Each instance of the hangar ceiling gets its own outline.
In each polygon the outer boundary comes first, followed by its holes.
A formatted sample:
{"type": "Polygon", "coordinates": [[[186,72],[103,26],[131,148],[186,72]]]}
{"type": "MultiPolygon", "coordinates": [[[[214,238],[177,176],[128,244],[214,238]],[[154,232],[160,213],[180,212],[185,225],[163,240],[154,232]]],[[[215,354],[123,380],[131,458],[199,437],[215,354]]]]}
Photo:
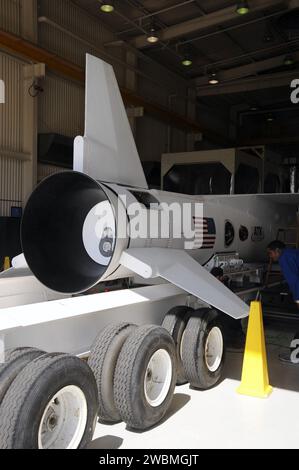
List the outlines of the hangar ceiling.
{"type": "Polygon", "coordinates": [[[290,103],[290,83],[293,78],[299,78],[299,0],[248,0],[249,12],[243,16],[236,13],[236,6],[238,2],[230,0],[142,0],[114,0],[114,13],[106,14],[101,12],[101,0],[73,0],[77,5],[98,17],[117,35],[119,43],[135,49],[171,70],[188,81],[196,87],[199,103],[214,109],[230,111],[233,120],[240,129],[236,138],[242,143],[248,144],[261,141],[264,137],[270,143],[276,144],[277,136],[281,135],[283,140],[294,143],[299,137],[292,134],[292,128],[299,125],[299,111],[290,103]],[[147,36],[151,26],[155,28],[160,41],[154,44],[147,43],[147,36]],[[186,56],[191,57],[193,64],[189,67],[184,67],[181,60],[186,56]],[[208,82],[212,74],[216,74],[219,83],[213,86],[208,82]]]}

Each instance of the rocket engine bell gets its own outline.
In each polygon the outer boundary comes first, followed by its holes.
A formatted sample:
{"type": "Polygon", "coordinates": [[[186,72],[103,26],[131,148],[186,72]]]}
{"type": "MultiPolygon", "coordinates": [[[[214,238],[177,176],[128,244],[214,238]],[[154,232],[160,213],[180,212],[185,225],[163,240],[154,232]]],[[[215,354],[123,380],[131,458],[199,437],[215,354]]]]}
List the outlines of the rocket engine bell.
{"type": "MultiPolygon", "coordinates": [[[[51,176],[43,181],[35,190],[29,199],[25,208],[21,228],[21,238],[23,250],[28,266],[40,282],[52,290],[66,294],[74,294],[84,292],[100,282],[134,276],[136,271],[132,271],[121,262],[122,255],[127,249],[140,248],[169,248],[183,250],[188,237],[186,235],[188,224],[182,225],[184,217],[183,210],[186,198],[179,202],[176,196],[160,193],[156,196],[147,191],[141,191],[116,185],[110,185],[96,181],[83,173],[70,171],[51,176]],[[171,208],[171,202],[178,211],[178,216],[173,214],[164,207],[171,208]],[[141,213],[141,220],[136,224],[136,211],[141,213]]],[[[191,208],[187,218],[190,226],[189,237],[194,236],[191,229],[197,204],[192,201],[187,205],[191,208]]]]}
{"type": "Polygon", "coordinates": [[[119,267],[118,259],[121,253],[127,246],[128,240],[117,238],[117,226],[115,206],[118,198],[111,190],[82,173],[70,172],[65,172],[50,177],[43,181],[32,194],[25,208],[21,228],[21,237],[24,254],[27,262],[34,275],[45,285],[52,290],[69,294],[83,292],[92,287],[119,267]]]}

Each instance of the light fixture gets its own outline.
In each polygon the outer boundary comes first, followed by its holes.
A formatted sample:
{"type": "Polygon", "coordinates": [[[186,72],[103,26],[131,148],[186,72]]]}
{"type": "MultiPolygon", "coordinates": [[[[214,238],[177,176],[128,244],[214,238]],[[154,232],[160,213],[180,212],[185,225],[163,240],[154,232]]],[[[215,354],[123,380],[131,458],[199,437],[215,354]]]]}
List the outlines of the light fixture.
{"type": "Polygon", "coordinates": [[[237,9],[236,10],[239,15],[244,15],[249,13],[250,9],[247,1],[239,1],[237,5],[237,9]]]}
{"type": "Polygon", "coordinates": [[[184,65],[186,67],[190,67],[193,63],[193,62],[190,56],[185,56],[182,61],[182,65],[184,65]]]}
{"type": "Polygon", "coordinates": [[[284,61],[284,65],[287,66],[291,66],[295,64],[295,62],[292,56],[289,55],[285,57],[284,61]]]}
{"type": "Polygon", "coordinates": [[[271,114],[268,114],[267,118],[267,122],[271,123],[272,122],[276,119],[274,118],[273,114],[269,113],[271,114]]]}
{"type": "Polygon", "coordinates": [[[258,107],[257,106],[253,106],[250,108],[251,109],[249,110],[253,112],[258,111],[258,107]]]}
{"type": "Polygon", "coordinates": [[[219,79],[216,72],[214,72],[210,74],[209,80],[209,84],[211,85],[215,85],[219,84],[219,79]]]}
{"type": "Polygon", "coordinates": [[[190,45],[189,43],[181,48],[181,55],[182,59],[181,62],[184,67],[188,67],[192,66],[193,62],[193,51],[191,46],[190,45]]]}
{"type": "Polygon", "coordinates": [[[112,13],[114,10],[114,5],[112,0],[108,1],[104,1],[101,6],[100,8],[102,12],[107,13],[112,13]]]}
{"type": "Polygon", "coordinates": [[[150,29],[149,33],[147,37],[147,40],[150,44],[154,44],[158,42],[159,41],[159,37],[158,37],[156,29],[154,25],[152,25],[150,29]]]}

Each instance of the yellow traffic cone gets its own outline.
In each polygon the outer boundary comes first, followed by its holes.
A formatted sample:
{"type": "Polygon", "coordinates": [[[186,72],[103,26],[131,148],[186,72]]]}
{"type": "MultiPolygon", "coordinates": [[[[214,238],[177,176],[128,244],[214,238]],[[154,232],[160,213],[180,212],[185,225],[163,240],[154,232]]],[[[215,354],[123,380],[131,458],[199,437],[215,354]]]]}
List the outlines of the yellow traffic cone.
{"type": "Polygon", "coordinates": [[[237,391],[239,394],[261,398],[267,398],[271,393],[273,389],[270,385],[269,381],[267,361],[265,340],[262,307],[261,302],[254,301],[251,304],[245,351],[243,366],[242,379],[241,385],[237,391]]]}
{"type": "Polygon", "coordinates": [[[9,257],[5,257],[4,262],[4,271],[10,269],[11,265],[10,264],[10,259],[9,257]]]}

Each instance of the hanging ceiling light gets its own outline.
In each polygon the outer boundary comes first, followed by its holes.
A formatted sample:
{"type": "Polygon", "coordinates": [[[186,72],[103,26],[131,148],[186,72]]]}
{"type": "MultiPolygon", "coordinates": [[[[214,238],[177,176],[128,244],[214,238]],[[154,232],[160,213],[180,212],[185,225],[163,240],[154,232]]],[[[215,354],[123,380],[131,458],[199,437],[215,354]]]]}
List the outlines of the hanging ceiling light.
{"type": "Polygon", "coordinates": [[[250,9],[247,1],[239,1],[237,5],[237,9],[236,10],[239,15],[244,15],[249,13],[250,9]]]}
{"type": "Polygon", "coordinates": [[[111,13],[115,10],[114,5],[112,0],[108,1],[104,1],[101,6],[100,8],[102,12],[107,13],[111,13]]]}
{"type": "Polygon", "coordinates": [[[193,62],[193,53],[192,48],[189,43],[181,48],[181,55],[182,59],[181,62],[184,67],[188,67],[192,66],[193,62]]]}
{"type": "Polygon", "coordinates": [[[271,113],[267,115],[267,122],[271,123],[271,121],[272,123],[275,119],[272,113],[271,113]]]}
{"type": "Polygon", "coordinates": [[[193,63],[192,59],[191,59],[190,55],[185,55],[183,59],[182,60],[182,65],[184,65],[186,67],[190,67],[193,63]]]}
{"type": "Polygon", "coordinates": [[[209,80],[209,84],[211,85],[215,85],[219,84],[219,79],[216,72],[214,72],[210,74],[209,80]]]}
{"type": "Polygon", "coordinates": [[[158,36],[157,31],[153,23],[150,29],[149,33],[147,37],[147,41],[151,44],[154,44],[158,42],[159,41],[159,37],[158,36]]]}

